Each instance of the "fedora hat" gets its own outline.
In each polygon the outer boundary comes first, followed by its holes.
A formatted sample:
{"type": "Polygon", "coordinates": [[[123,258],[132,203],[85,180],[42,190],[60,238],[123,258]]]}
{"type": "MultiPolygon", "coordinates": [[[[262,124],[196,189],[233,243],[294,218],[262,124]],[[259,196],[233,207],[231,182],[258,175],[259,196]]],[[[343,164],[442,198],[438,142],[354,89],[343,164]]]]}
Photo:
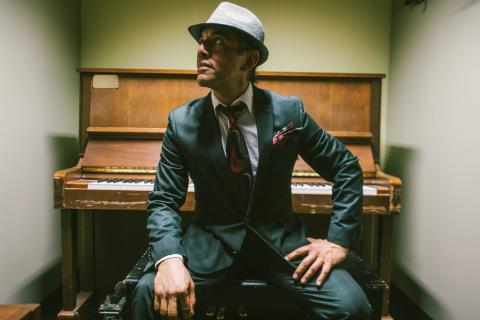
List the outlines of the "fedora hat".
{"type": "Polygon", "coordinates": [[[247,9],[232,3],[226,2],[221,2],[208,19],[206,23],[202,23],[189,26],[188,30],[195,40],[199,40],[203,29],[208,26],[214,26],[227,28],[235,31],[243,35],[252,46],[260,52],[260,59],[258,65],[262,64],[267,60],[269,53],[267,48],[264,44],[264,40],[265,36],[264,32],[264,28],[261,22],[252,12],[247,9]]]}

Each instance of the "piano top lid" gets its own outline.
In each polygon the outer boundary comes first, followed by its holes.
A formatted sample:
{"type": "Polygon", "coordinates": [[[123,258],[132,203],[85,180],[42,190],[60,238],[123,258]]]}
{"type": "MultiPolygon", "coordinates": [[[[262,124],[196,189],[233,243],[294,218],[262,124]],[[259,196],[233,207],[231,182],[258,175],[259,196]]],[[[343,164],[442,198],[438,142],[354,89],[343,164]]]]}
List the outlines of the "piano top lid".
{"type": "Polygon", "coordinates": [[[160,158],[160,153],[162,142],[161,140],[138,140],[116,139],[91,139],[87,144],[82,163],[82,172],[99,173],[125,173],[148,174],[155,174],[157,165],[160,158]]]}
{"type": "MultiPolygon", "coordinates": [[[[358,157],[361,168],[365,177],[376,177],[377,167],[375,162],[371,144],[372,138],[372,134],[369,132],[341,131],[330,131],[329,133],[342,141],[353,154],[358,157]]],[[[318,176],[308,164],[303,159],[299,158],[296,162],[293,175],[295,177],[313,177],[318,176]]]]}
{"type": "MultiPolygon", "coordinates": [[[[82,172],[87,173],[155,174],[160,155],[162,143],[161,139],[165,130],[164,128],[134,128],[111,127],[107,128],[87,128],[90,138],[86,148],[82,164],[82,172]]],[[[343,141],[353,154],[357,155],[365,177],[375,177],[376,167],[370,143],[373,135],[368,132],[333,131],[329,133],[343,141]]],[[[300,158],[295,165],[294,176],[305,176],[312,177],[319,176],[300,158]]]]}

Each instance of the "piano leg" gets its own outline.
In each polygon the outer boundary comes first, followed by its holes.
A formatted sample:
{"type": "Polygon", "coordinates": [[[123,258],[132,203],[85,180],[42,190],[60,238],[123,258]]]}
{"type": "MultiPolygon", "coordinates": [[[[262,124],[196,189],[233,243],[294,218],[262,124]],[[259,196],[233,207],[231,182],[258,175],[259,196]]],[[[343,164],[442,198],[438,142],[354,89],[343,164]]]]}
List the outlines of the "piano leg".
{"type": "Polygon", "coordinates": [[[362,260],[368,264],[373,270],[378,270],[378,217],[374,215],[364,215],[362,223],[363,229],[361,251],[361,256],[362,260]]]}
{"type": "Polygon", "coordinates": [[[78,289],[82,291],[93,292],[95,291],[95,271],[94,264],[95,266],[94,255],[94,210],[79,210],[77,216],[77,235],[78,243],[77,241],[78,277],[78,289]]]}
{"type": "Polygon", "coordinates": [[[79,292],[77,296],[77,255],[76,244],[77,226],[76,222],[77,218],[77,210],[61,210],[61,217],[62,239],[62,274],[63,296],[63,308],[58,314],[58,319],[93,319],[92,315],[87,306],[89,303],[91,296],[91,292],[79,292]]]}
{"type": "Polygon", "coordinates": [[[393,250],[393,215],[387,215],[379,217],[380,221],[380,231],[380,239],[379,274],[382,279],[387,282],[388,286],[385,290],[383,300],[383,305],[382,312],[383,316],[389,316],[390,291],[391,279],[392,258],[393,250]]]}

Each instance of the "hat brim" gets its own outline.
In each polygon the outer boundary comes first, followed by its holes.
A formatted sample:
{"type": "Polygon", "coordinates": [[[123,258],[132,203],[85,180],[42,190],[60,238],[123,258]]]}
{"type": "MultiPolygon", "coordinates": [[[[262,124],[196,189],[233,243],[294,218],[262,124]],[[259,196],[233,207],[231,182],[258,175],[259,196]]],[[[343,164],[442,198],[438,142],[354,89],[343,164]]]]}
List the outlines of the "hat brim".
{"type": "Polygon", "coordinates": [[[260,54],[260,58],[259,62],[257,66],[263,64],[267,59],[269,55],[269,52],[266,46],[260,41],[248,33],[238,28],[229,25],[217,23],[202,23],[198,24],[192,25],[188,27],[188,31],[197,42],[200,38],[202,30],[206,27],[211,26],[225,28],[232,30],[241,34],[247,38],[250,44],[251,44],[258,50],[260,54]]]}

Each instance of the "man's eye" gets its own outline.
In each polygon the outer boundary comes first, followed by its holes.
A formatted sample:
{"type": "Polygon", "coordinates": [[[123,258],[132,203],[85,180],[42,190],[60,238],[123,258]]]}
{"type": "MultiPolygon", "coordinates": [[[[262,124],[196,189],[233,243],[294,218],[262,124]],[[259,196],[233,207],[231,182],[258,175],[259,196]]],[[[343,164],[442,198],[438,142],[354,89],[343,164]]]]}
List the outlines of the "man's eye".
{"type": "Polygon", "coordinates": [[[223,44],[224,42],[225,41],[221,38],[216,37],[215,39],[214,37],[214,43],[217,44],[223,44]]]}

